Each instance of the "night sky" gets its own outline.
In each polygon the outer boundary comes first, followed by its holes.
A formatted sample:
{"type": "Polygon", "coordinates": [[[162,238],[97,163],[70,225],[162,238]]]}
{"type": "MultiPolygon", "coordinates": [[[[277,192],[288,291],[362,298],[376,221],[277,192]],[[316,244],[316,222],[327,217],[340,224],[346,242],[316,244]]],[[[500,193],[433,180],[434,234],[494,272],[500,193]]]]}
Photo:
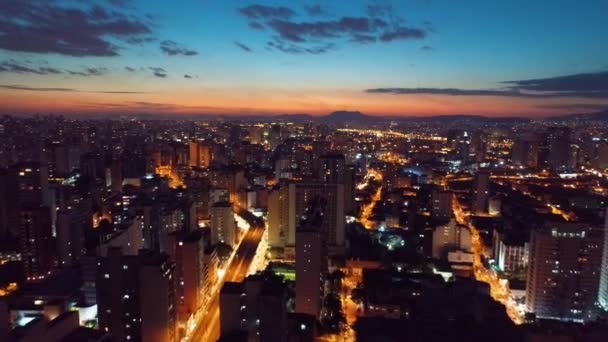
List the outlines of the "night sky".
{"type": "Polygon", "coordinates": [[[594,111],[608,108],[608,1],[535,1],[525,0],[467,1],[411,0],[389,1],[289,1],[185,0],[163,1],[141,0],[56,1],[44,0],[0,0],[0,113],[13,114],[50,113],[147,113],[272,114],[295,113],[325,114],[337,110],[357,110],[373,115],[417,115],[462,114],[537,116],[594,111]]]}

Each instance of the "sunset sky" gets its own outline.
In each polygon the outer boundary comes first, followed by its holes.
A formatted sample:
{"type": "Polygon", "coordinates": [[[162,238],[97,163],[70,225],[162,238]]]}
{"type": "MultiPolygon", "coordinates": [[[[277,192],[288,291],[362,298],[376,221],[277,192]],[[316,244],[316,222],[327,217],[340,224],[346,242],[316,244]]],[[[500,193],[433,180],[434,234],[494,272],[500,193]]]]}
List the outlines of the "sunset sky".
{"type": "Polygon", "coordinates": [[[61,1],[39,0],[0,0],[0,114],[62,113],[102,114],[107,113],[273,114],[296,113],[325,114],[337,110],[357,110],[372,115],[417,115],[462,114],[538,116],[578,112],[591,112],[608,108],[608,0],[556,1],[502,0],[492,1],[410,0],[388,1],[298,1],[186,0],[165,1],[139,0],[83,0],[61,1]]]}

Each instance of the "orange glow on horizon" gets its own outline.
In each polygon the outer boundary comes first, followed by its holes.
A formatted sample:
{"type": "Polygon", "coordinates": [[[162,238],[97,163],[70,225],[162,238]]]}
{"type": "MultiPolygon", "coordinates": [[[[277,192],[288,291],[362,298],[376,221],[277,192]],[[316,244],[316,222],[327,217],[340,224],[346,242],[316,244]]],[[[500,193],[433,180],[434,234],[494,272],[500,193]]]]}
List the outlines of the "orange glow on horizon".
{"type": "MultiPolygon", "coordinates": [[[[130,94],[110,93],[9,90],[0,90],[0,96],[4,99],[0,105],[0,112],[7,114],[64,113],[152,114],[185,114],[262,115],[306,113],[313,115],[325,115],[337,110],[359,111],[371,115],[404,115],[423,116],[457,114],[472,114],[492,116],[544,116],[571,112],[571,110],[548,109],[538,104],[537,100],[502,97],[479,97],[430,95],[404,96],[385,94],[366,94],[356,90],[341,91],[331,90],[274,91],[270,89],[250,92],[242,89],[184,90],[130,94]]],[[[551,105],[567,103],[568,99],[551,99],[551,105]]]]}

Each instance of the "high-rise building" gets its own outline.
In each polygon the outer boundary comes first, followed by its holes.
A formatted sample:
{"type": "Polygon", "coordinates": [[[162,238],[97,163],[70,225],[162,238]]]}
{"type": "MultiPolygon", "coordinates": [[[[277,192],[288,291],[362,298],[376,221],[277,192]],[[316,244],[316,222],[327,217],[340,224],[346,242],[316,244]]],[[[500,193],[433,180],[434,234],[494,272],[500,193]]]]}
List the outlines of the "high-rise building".
{"type": "Polygon", "coordinates": [[[344,155],[340,154],[326,154],[319,157],[319,167],[317,171],[318,179],[324,182],[329,183],[335,183],[344,184],[346,168],[344,155]]]}
{"type": "Polygon", "coordinates": [[[538,167],[538,144],[533,140],[529,138],[519,138],[514,141],[511,152],[511,159],[513,164],[520,166],[534,168],[538,167]]]}
{"type": "Polygon", "coordinates": [[[554,127],[549,130],[549,133],[547,139],[547,144],[549,148],[548,165],[555,170],[561,170],[566,169],[569,167],[571,155],[570,151],[571,139],[571,129],[567,127],[554,127]]]}
{"type": "Polygon", "coordinates": [[[546,222],[544,226],[532,230],[530,241],[529,262],[527,278],[526,309],[530,312],[535,313],[537,317],[542,318],[576,321],[587,321],[595,319],[597,312],[596,304],[600,285],[600,280],[603,246],[603,229],[581,222],[551,221],[546,222]]]}
{"type": "Polygon", "coordinates": [[[13,165],[9,169],[9,175],[11,183],[10,191],[15,196],[12,202],[18,205],[25,203],[29,203],[48,204],[49,199],[48,176],[47,167],[38,163],[30,162],[13,165]]]}
{"type": "Polygon", "coordinates": [[[211,230],[211,244],[223,243],[233,248],[236,243],[236,228],[237,230],[232,209],[232,205],[228,202],[216,202],[210,209],[210,214],[211,220],[210,224],[211,230]]]}
{"type": "Polygon", "coordinates": [[[18,163],[9,167],[6,181],[6,196],[11,196],[1,200],[6,201],[7,219],[7,231],[14,236],[18,235],[17,228],[19,225],[19,219],[18,214],[21,206],[34,207],[44,205],[50,210],[51,206],[51,201],[49,193],[47,167],[38,163],[32,162],[18,163]]]}
{"type": "Polygon", "coordinates": [[[223,286],[220,293],[220,331],[222,338],[241,330],[254,341],[266,341],[287,342],[287,290],[281,279],[275,276],[262,273],[250,276],[241,282],[226,282],[223,286]]]}
{"type": "Polygon", "coordinates": [[[453,214],[452,205],[452,201],[453,195],[451,192],[434,189],[431,194],[431,215],[435,218],[444,220],[450,218],[453,214]]]}
{"type": "Polygon", "coordinates": [[[203,168],[209,167],[212,157],[211,148],[208,144],[200,142],[193,142],[195,141],[189,143],[189,166],[194,167],[205,167],[203,168]]]}
{"type": "Polygon", "coordinates": [[[345,213],[350,213],[354,212],[355,208],[355,200],[356,174],[357,167],[353,164],[348,164],[350,165],[346,165],[345,171],[344,182],[344,209],[345,213]]]}
{"type": "Polygon", "coordinates": [[[479,171],[474,178],[473,187],[472,206],[471,210],[473,214],[484,214],[488,212],[488,206],[490,194],[490,173],[487,171],[479,171]]]}
{"type": "Polygon", "coordinates": [[[123,255],[120,247],[115,247],[108,250],[107,257],[100,258],[98,265],[97,278],[97,295],[99,326],[101,330],[109,332],[113,340],[124,341],[177,341],[176,327],[175,266],[169,259],[168,255],[144,250],[135,256],[123,255]]]}
{"type": "Polygon", "coordinates": [[[471,235],[469,230],[466,226],[458,225],[453,218],[448,224],[438,227],[433,231],[432,242],[432,256],[435,258],[445,258],[448,252],[458,250],[471,251],[471,235]]]}
{"type": "Polygon", "coordinates": [[[603,250],[602,269],[601,274],[599,294],[598,302],[602,306],[604,310],[608,310],[608,210],[607,208],[604,217],[605,220],[604,225],[604,233],[603,250]]]}
{"type": "Polygon", "coordinates": [[[49,275],[54,264],[55,259],[54,254],[51,217],[49,207],[32,204],[25,204],[20,206],[18,213],[18,233],[19,249],[24,267],[25,273],[28,280],[40,280],[49,275]]]}
{"type": "Polygon", "coordinates": [[[303,215],[296,232],[296,282],[295,286],[296,298],[296,303],[295,312],[312,315],[319,318],[321,307],[321,300],[323,296],[323,275],[326,270],[326,259],[324,235],[322,227],[322,223],[326,218],[324,211],[327,202],[321,197],[317,197],[310,200],[307,209],[303,215]]]}
{"type": "Polygon", "coordinates": [[[318,196],[326,199],[325,218],[322,223],[321,230],[329,248],[338,252],[344,247],[345,235],[344,185],[319,182],[289,182],[285,181],[269,194],[269,212],[268,227],[269,245],[273,247],[293,249],[296,243],[296,226],[297,220],[304,212],[309,201],[318,196]]]}
{"type": "Polygon", "coordinates": [[[92,229],[92,216],[91,201],[87,199],[83,199],[79,201],[74,201],[67,205],[58,208],[56,219],[57,247],[59,265],[63,267],[73,265],[84,253],[85,232],[92,229]]]}
{"type": "Polygon", "coordinates": [[[142,341],[161,342],[176,342],[179,340],[177,334],[176,296],[175,269],[175,265],[166,254],[148,253],[140,253],[139,287],[141,303],[141,321],[142,341]]]}
{"type": "Polygon", "coordinates": [[[188,320],[193,318],[193,315],[200,309],[203,304],[204,294],[204,243],[202,231],[199,230],[191,232],[179,232],[173,233],[169,236],[170,242],[169,255],[176,265],[175,274],[177,284],[176,288],[177,308],[177,312],[180,329],[186,330],[188,320]]]}

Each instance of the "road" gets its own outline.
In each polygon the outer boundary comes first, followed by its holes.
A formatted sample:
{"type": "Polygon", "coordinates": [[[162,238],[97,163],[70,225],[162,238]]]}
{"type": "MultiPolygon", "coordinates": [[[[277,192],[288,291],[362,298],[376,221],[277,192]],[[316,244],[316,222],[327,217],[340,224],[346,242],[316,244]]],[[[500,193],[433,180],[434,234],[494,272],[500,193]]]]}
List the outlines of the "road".
{"type": "Polygon", "coordinates": [[[207,309],[206,313],[195,329],[190,341],[201,341],[205,342],[210,341],[217,341],[220,336],[219,292],[224,282],[238,282],[243,280],[247,275],[251,263],[254,258],[258,245],[262,237],[264,230],[263,222],[260,226],[259,222],[256,224],[252,225],[243,238],[221,281],[215,289],[207,309]]]}
{"type": "Polygon", "coordinates": [[[512,297],[509,286],[507,281],[500,279],[495,272],[485,267],[483,260],[486,256],[485,247],[478,231],[471,222],[470,217],[464,213],[456,199],[453,199],[453,211],[455,215],[456,221],[460,224],[468,226],[471,233],[472,244],[471,248],[474,256],[473,269],[476,280],[488,283],[490,287],[490,294],[493,299],[505,305],[507,314],[515,324],[523,324],[523,314],[512,297]]]}
{"type": "MultiPolygon", "coordinates": [[[[375,223],[369,219],[377,202],[382,198],[382,186],[379,186],[376,191],[373,195],[369,203],[364,204],[361,209],[361,212],[359,220],[363,226],[367,229],[375,229],[375,223]]],[[[364,178],[362,182],[357,185],[357,189],[362,190],[369,186],[370,179],[373,179],[381,182],[383,178],[381,173],[379,171],[372,169],[368,169],[368,172],[364,178]]]]}

